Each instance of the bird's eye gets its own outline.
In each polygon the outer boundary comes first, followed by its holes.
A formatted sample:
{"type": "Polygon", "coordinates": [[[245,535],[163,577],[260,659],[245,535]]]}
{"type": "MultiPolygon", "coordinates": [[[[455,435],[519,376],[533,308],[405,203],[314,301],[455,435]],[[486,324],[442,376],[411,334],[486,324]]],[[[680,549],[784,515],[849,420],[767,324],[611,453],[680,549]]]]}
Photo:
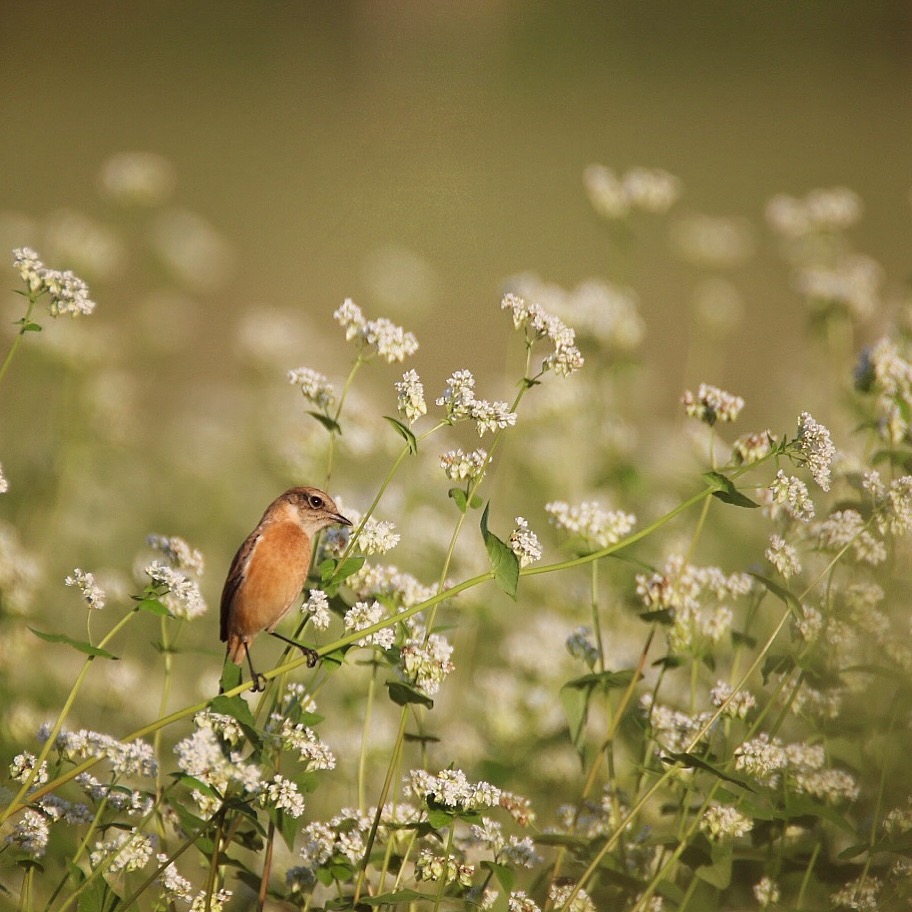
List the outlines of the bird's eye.
{"type": "Polygon", "coordinates": [[[312,495],[309,499],[310,506],[314,509],[322,509],[324,506],[324,500],[320,497],[316,495],[312,495]]]}

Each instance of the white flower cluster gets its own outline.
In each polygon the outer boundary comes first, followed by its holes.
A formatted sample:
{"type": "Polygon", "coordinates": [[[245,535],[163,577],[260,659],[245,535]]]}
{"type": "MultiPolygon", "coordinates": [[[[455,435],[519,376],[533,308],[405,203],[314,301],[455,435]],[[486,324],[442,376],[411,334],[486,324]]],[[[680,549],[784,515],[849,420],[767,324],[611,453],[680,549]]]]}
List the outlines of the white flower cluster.
{"type": "Polygon", "coordinates": [[[409,772],[405,778],[404,789],[406,794],[418,800],[456,812],[472,812],[498,806],[501,792],[498,788],[484,781],[470,782],[463,771],[458,769],[445,769],[434,775],[422,769],[416,769],[409,772]]]}
{"type": "Polygon", "coordinates": [[[475,870],[474,866],[456,861],[453,857],[436,855],[430,849],[422,849],[415,866],[415,879],[420,882],[424,881],[437,882],[442,880],[447,884],[457,882],[464,887],[470,887],[475,870]]]}
{"type": "Polygon", "coordinates": [[[884,485],[876,471],[872,471],[865,477],[865,486],[874,500],[875,514],[875,522],[881,534],[904,535],[912,529],[912,476],[905,475],[893,480],[889,486],[884,485]]]}
{"type": "Polygon", "coordinates": [[[815,507],[810,497],[806,484],[795,476],[786,476],[783,470],[779,469],[775,478],[769,486],[768,491],[772,516],[779,512],[774,508],[778,505],[791,518],[804,523],[810,522],[815,516],[815,507]]]}
{"type": "Polygon", "coordinates": [[[299,387],[304,398],[322,411],[327,411],[335,402],[335,392],[334,388],[326,376],[316,371],[306,367],[301,367],[289,370],[287,376],[290,384],[299,387]]]}
{"type": "Polygon", "coordinates": [[[756,698],[749,691],[743,690],[733,694],[733,687],[722,681],[718,681],[709,694],[714,706],[719,707],[728,702],[725,712],[729,717],[744,720],[747,715],[757,704],[756,698]]]}
{"type": "Polygon", "coordinates": [[[565,640],[565,645],[568,652],[572,657],[582,660],[592,669],[599,657],[599,649],[592,639],[592,630],[588,627],[582,626],[575,629],[565,640]]]}
{"type": "Polygon", "coordinates": [[[883,267],[870,256],[845,253],[833,264],[817,264],[805,266],[796,272],[794,279],[794,288],[813,302],[839,305],[857,320],[865,320],[875,313],[881,305],[881,288],[884,278],[883,267]]]}
{"type": "Polygon", "coordinates": [[[734,751],[736,769],[746,773],[767,787],[778,788],[784,775],[789,784],[799,793],[806,793],[829,802],[853,801],[858,797],[859,789],[853,777],[844,771],[826,768],[826,756],[822,745],[799,743],[785,744],[778,738],[771,738],[764,732],[756,738],[742,744],[734,751]]]}
{"type": "Polygon", "coordinates": [[[844,230],[857,222],[862,215],[862,201],[854,191],[844,187],[814,189],[802,199],[779,193],[769,201],[766,208],[767,221],[774,230],[785,237],[794,238],[815,234],[828,233],[844,230]]]}
{"type": "Polygon", "coordinates": [[[872,394],[875,398],[878,432],[881,438],[892,445],[897,445],[909,436],[909,425],[908,416],[912,407],[912,364],[900,354],[898,345],[888,337],[883,337],[876,343],[863,351],[855,370],[855,385],[860,391],[872,394]]]}
{"type": "Polygon", "coordinates": [[[667,752],[676,753],[693,750],[695,746],[694,740],[711,717],[709,713],[699,713],[692,715],[655,702],[651,694],[647,693],[640,698],[640,708],[652,729],[656,747],[656,752],[659,756],[667,752]]]}
{"type": "Polygon", "coordinates": [[[309,618],[314,627],[321,630],[327,629],[331,621],[328,598],[322,590],[316,589],[311,589],[307,599],[302,603],[301,610],[305,615],[309,615],[309,618]]]}
{"type": "MultiPolygon", "coordinates": [[[[110,761],[113,771],[119,775],[136,775],[150,777],[156,775],[157,765],[154,749],[143,741],[121,742],[109,735],[84,729],[73,732],[61,732],[57,737],[55,744],[58,750],[71,758],[85,759],[91,757],[105,757],[110,761]]],[[[44,735],[43,730],[38,737],[44,735]]]]}
{"type": "Polygon", "coordinates": [[[304,866],[293,868],[288,872],[289,882],[306,883],[319,868],[337,856],[343,857],[353,865],[358,864],[363,857],[367,835],[370,830],[372,822],[371,817],[349,808],[342,808],[339,813],[327,822],[314,821],[303,828],[299,838],[300,848],[299,852],[304,862],[304,866]]]}
{"type": "Polygon", "coordinates": [[[468,453],[460,448],[439,455],[440,464],[447,478],[454,481],[474,480],[483,476],[488,457],[487,451],[479,448],[468,453]]]}
{"type": "Polygon", "coordinates": [[[364,523],[357,535],[357,545],[360,552],[366,555],[374,555],[383,554],[393,549],[400,542],[400,535],[394,532],[395,524],[390,521],[383,521],[370,517],[364,523]]]}
{"type": "Polygon", "coordinates": [[[540,908],[531,897],[529,897],[525,891],[514,891],[509,894],[507,908],[508,912],[541,912],[540,908]]]}
{"type": "Polygon", "coordinates": [[[779,903],[780,898],[780,891],[778,886],[774,880],[767,876],[763,876],[753,887],[753,892],[762,910],[779,903]]]}
{"type": "Polygon", "coordinates": [[[301,762],[306,764],[310,770],[331,770],[335,768],[336,762],[335,756],[327,744],[321,740],[313,730],[302,723],[294,723],[278,714],[273,714],[272,721],[279,726],[276,734],[284,749],[297,751],[301,762]]]}
{"type": "Polygon", "coordinates": [[[636,167],[619,176],[610,168],[595,163],[586,167],[583,177],[585,189],[593,207],[600,215],[612,219],[624,218],[634,209],[655,213],[664,213],[675,203],[681,192],[680,180],[664,170],[636,167]]]}
{"type": "Polygon", "coordinates": [[[769,545],[765,552],[765,557],[776,570],[785,580],[800,573],[801,567],[799,556],[796,548],[788,543],[779,535],[775,533],[770,536],[769,545]]]}
{"type": "Polygon", "coordinates": [[[865,527],[865,520],[856,510],[847,509],[831,513],[826,520],[818,524],[815,529],[818,541],[818,546],[821,550],[836,552],[851,544],[856,560],[874,565],[881,563],[887,558],[886,548],[883,542],[875,538],[865,527]]]}
{"type": "Polygon", "coordinates": [[[516,526],[512,532],[507,543],[518,559],[521,567],[525,567],[532,563],[541,559],[543,551],[537,535],[529,528],[527,520],[519,516],[515,518],[516,526]]]}
{"type": "Polygon", "coordinates": [[[50,830],[47,818],[42,814],[31,809],[26,809],[11,831],[4,840],[4,844],[14,846],[34,858],[39,858],[44,855],[49,838],[50,830]]]}
{"type": "Polygon", "coordinates": [[[375,320],[366,320],[360,308],[350,299],[346,299],[333,315],[336,321],[345,329],[346,341],[357,340],[360,347],[377,354],[389,363],[400,362],[417,351],[419,343],[413,334],[394,324],[386,318],[379,318],[375,320]]]}
{"type": "Polygon", "coordinates": [[[446,638],[439,634],[430,634],[425,642],[424,637],[410,637],[401,649],[401,661],[406,678],[414,683],[415,687],[431,697],[437,693],[442,682],[455,668],[451,660],[453,648],[446,638]]]}
{"type": "Polygon", "coordinates": [[[836,452],[829,430],[824,426],[815,421],[809,413],[804,412],[799,416],[797,440],[800,454],[807,465],[815,481],[825,491],[829,491],[831,478],[831,465],[836,452]]]}
{"type": "MultiPolygon", "coordinates": [[[[356,602],[346,613],[344,617],[344,624],[346,631],[358,631],[372,626],[384,619],[385,609],[377,600],[371,602],[363,601],[356,602]]],[[[360,646],[376,645],[383,649],[387,649],[392,646],[395,638],[395,633],[392,627],[386,627],[357,640],[355,645],[360,646]]]]}
{"type": "Polygon", "coordinates": [[[557,883],[552,883],[549,890],[549,898],[553,912],[597,912],[596,906],[584,888],[575,888],[573,884],[557,883]]]}
{"type": "Polygon", "coordinates": [[[753,826],[753,820],[731,806],[712,805],[705,811],[700,821],[700,828],[707,836],[711,842],[719,842],[739,838],[749,832],[753,826]]]}
{"type": "MultiPolygon", "coordinates": [[[[261,786],[261,774],[257,764],[247,764],[229,750],[230,745],[220,738],[215,729],[207,724],[202,724],[190,735],[176,744],[174,748],[179,768],[188,775],[197,778],[223,795],[230,784],[237,784],[243,792],[252,795],[258,794],[261,786]]],[[[219,799],[194,790],[191,795],[204,813],[217,811],[219,799]]]]}
{"type": "Polygon", "coordinates": [[[747,464],[755,462],[765,457],[771,452],[775,439],[770,430],[762,432],[749,433],[738,437],[732,446],[732,456],[736,464],[747,464]]]}
{"type": "Polygon", "coordinates": [[[424,388],[417,373],[413,368],[404,373],[401,380],[394,383],[397,391],[397,407],[401,416],[410,424],[411,424],[427,413],[427,406],[424,396],[424,388]]]}
{"type": "Polygon", "coordinates": [[[877,912],[885,907],[878,902],[883,883],[881,879],[868,873],[865,873],[847,883],[839,890],[831,894],[830,899],[836,908],[847,908],[853,912],[877,912]]]}
{"type": "Polygon", "coordinates": [[[466,419],[474,420],[480,437],[486,432],[514,426],[516,422],[516,413],[511,411],[508,402],[483,400],[475,398],[475,379],[469,370],[461,370],[453,373],[448,379],[443,395],[436,400],[436,404],[445,408],[448,422],[453,423],[466,419]]]}
{"type": "Polygon", "coordinates": [[[551,522],[558,528],[580,537],[588,544],[603,548],[613,545],[630,532],[636,521],[636,516],[620,511],[605,511],[596,501],[586,502],[572,506],[562,501],[553,501],[545,505],[545,511],[551,515],[551,522]]]}
{"type": "Polygon", "coordinates": [[[388,600],[401,607],[408,608],[427,600],[436,593],[436,586],[424,586],[411,574],[399,571],[397,567],[390,565],[373,565],[365,563],[359,571],[351,576],[346,582],[359,600],[376,599],[388,600]]]}
{"type": "Polygon", "coordinates": [[[49,313],[54,317],[65,315],[74,316],[91,314],[97,305],[88,297],[89,291],[85,283],[70,271],[61,271],[46,269],[34,250],[24,247],[13,251],[14,263],[31,294],[37,297],[44,294],[49,294],[49,313]]]}
{"type": "Polygon", "coordinates": [[[178,536],[164,536],[150,533],[147,537],[147,543],[152,549],[164,553],[174,567],[178,569],[190,571],[198,576],[202,576],[204,572],[204,557],[200,550],[192,547],[182,538],[178,536]]]}
{"type": "Polygon", "coordinates": [[[95,847],[90,856],[92,866],[96,868],[104,863],[107,874],[112,874],[122,871],[141,870],[154,855],[156,842],[153,837],[147,836],[137,831],[118,831],[110,840],[96,842],[95,847]]]}
{"type": "Polygon", "coordinates": [[[300,817],[305,810],[304,800],[296,784],[292,781],[277,774],[269,782],[264,783],[258,795],[259,804],[265,808],[275,808],[294,818],[300,817]]]}
{"type": "Polygon", "coordinates": [[[8,493],[9,488],[9,483],[3,471],[2,465],[0,465],[0,494],[8,493]]]}
{"type": "Polygon", "coordinates": [[[547,339],[553,344],[554,351],[545,357],[542,363],[542,370],[552,370],[560,376],[568,376],[582,368],[584,360],[575,343],[575,332],[558,317],[545,311],[540,305],[535,303],[529,304],[522,297],[508,292],[501,301],[501,309],[511,311],[515,329],[525,328],[529,341],[547,339]]]}
{"type": "Polygon", "coordinates": [[[716,421],[731,422],[736,420],[744,406],[744,399],[709,384],[701,383],[696,394],[689,390],[682,395],[681,401],[685,408],[685,412],[688,416],[696,418],[710,426],[714,425],[716,421]]]}
{"type": "Polygon", "coordinates": [[[99,610],[103,609],[105,602],[105,590],[97,584],[94,575],[79,568],[75,568],[72,574],[66,577],[64,581],[66,586],[75,587],[79,589],[86,604],[89,608],[99,610]]]}
{"type": "Polygon", "coordinates": [[[175,617],[192,620],[206,612],[207,608],[197,582],[191,579],[182,572],[158,561],[153,561],[144,571],[150,578],[154,586],[161,586],[166,590],[162,595],[162,601],[175,617]]]}
{"type": "Polygon", "coordinates": [[[24,752],[15,756],[9,767],[10,778],[21,783],[25,782],[32,776],[32,783],[36,785],[42,784],[48,781],[47,762],[43,760],[39,768],[37,764],[37,757],[29,752],[24,752]]]}
{"type": "Polygon", "coordinates": [[[541,858],[535,851],[532,839],[528,837],[519,838],[515,836],[505,837],[500,823],[484,816],[481,825],[473,824],[470,828],[469,844],[482,846],[492,852],[496,859],[505,863],[517,866],[529,868],[540,862],[541,858]]]}

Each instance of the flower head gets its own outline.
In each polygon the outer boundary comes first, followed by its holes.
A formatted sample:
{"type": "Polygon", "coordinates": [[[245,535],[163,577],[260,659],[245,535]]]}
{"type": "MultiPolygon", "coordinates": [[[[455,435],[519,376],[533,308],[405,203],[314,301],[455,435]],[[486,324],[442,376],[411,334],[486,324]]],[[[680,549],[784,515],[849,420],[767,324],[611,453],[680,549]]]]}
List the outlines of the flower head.
{"type": "Polygon", "coordinates": [[[396,381],[395,385],[398,395],[397,407],[401,416],[410,424],[426,414],[427,406],[424,396],[424,388],[416,371],[412,369],[404,373],[400,381],[396,381]]]}
{"type": "Polygon", "coordinates": [[[810,413],[804,412],[799,416],[797,442],[799,451],[815,480],[824,491],[829,491],[830,485],[831,465],[836,452],[828,429],[814,420],[810,413]]]}
{"type": "Polygon", "coordinates": [[[521,517],[515,517],[516,528],[512,531],[508,541],[508,545],[518,559],[521,567],[524,567],[542,558],[542,548],[537,536],[529,527],[528,521],[521,517]]]}
{"type": "Polygon", "coordinates": [[[100,610],[105,606],[105,594],[104,589],[97,585],[94,575],[79,568],[75,568],[72,575],[65,577],[65,585],[69,587],[75,586],[79,589],[85,602],[89,608],[100,610]]]}
{"type": "Polygon", "coordinates": [[[333,386],[323,374],[306,367],[301,367],[288,371],[288,379],[291,384],[299,387],[304,398],[319,409],[325,411],[331,407],[335,400],[335,392],[333,386]]]}
{"type": "Polygon", "coordinates": [[[744,405],[743,398],[731,394],[717,387],[701,382],[696,395],[690,390],[685,391],[681,400],[688,416],[697,418],[710,426],[714,425],[716,421],[731,422],[736,420],[744,405]]]}
{"type": "Polygon", "coordinates": [[[64,315],[74,316],[92,314],[96,305],[89,297],[88,285],[70,271],[47,270],[34,250],[26,247],[13,250],[14,264],[32,295],[36,298],[45,294],[49,296],[48,308],[51,316],[56,317],[64,315]]]}
{"type": "Polygon", "coordinates": [[[419,343],[413,334],[394,324],[387,318],[379,318],[375,320],[366,320],[360,308],[347,298],[334,314],[336,321],[345,329],[347,341],[357,340],[360,349],[378,355],[389,363],[400,362],[417,351],[419,343]]]}

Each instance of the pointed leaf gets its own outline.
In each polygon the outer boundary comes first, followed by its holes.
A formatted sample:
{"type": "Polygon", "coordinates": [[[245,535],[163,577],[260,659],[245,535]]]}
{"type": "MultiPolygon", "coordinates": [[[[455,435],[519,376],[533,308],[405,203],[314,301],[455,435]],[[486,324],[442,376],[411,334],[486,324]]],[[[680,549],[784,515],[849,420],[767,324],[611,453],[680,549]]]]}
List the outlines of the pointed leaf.
{"type": "Polygon", "coordinates": [[[600,686],[607,689],[628,687],[633,678],[635,671],[630,668],[616,672],[608,671],[588,674],[567,682],[562,686],[580,689],[589,687],[600,686]]]}
{"type": "Polygon", "coordinates": [[[410,451],[413,455],[418,453],[418,442],[412,430],[400,421],[389,416],[384,416],[385,420],[391,424],[395,429],[406,441],[410,451]]]}
{"type": "Polygon", "coordinates": [[[711,774],[719,779],[735,784],[749,791],[755,790],[743,780],[726,774],[720,770],[698,757],[690,753],[684,752],[674,753],[669,751],[669,754],[661,758],[665,763],[678,762],[688,768],[693,768],[702,770],[711,774]]]}
{"type": "Polygon", "coordinates": [[[415,704],[422,705],[432,710],[435,702],[430,698],[413,687],[402,682],[394,681],[387,681],[386,685],[388,689],[390,698],[393,702],[400,706],[405,706],[409,704],[415,704]]]}
{"type": "MultiPolygon", "coordinates": [[[[386,893],[375,896],[364,896],[359,899],[359,904],[368,907],[376,907],[389,905],[390,907],[417,902],[434,902],[437,898],[436,894],[421,893],[411,889],[404,889],[393,892],[386,893]]],[[[349,908],[347,900],[345,908],[349,908]]]]}
{"type": "Polygon", "coordinates": [[[753,572],[748,573],[759,582],[769,591],[783,602],[790,610],[797,620],[803,620],[803,616],[800,603],[796,597],[789,591],[768,578],[753,572]]]}
{"type": "Polygon", "coordinates": [[[582,750],[582,742],[588,716],[588,706],[592,691],[591,687],[587,688],[579,688],[564,684],[559,693],[561,704],[568,722],[571,741],[579,754],[582,750]]]}
{"type": "Polygon", "coordinates": [[[519,577],[519,560],[513,551],[501,540],[488,530],[487,520],[490,504],[488,504],[483,513],[480,526],[495,580],[502,590],[515,600],[519,577]]]}
{"type": "Polygon", "coordinates": [[[336,421],[324,414],[314,411],[308,411],[307,413],[317,420],[321,424],[332,434],[339,434],[341,437],[342,431],[340,426],[336,421]]]}
{"type": "Polygon", "coordinates": [[[168,609],[158,598],[145,598],[140,600],[135,607],[148,612],[154,615],[159,616],[171,617],[172,615],[168,609]]]}
{"type": "Polygon", "coordinates": [[[718,472],[708,472],[703,474],[703,478],[714,488],[713,496],[730,505],[746,508],[758,508],[760,504],[752,500],[738,490],[730,479],[718,472]]]}
{"type": "Polygon", "coordinates": [[[510,868],[502,864],[491,861],[482,861],[480,865],[492,873],[504,891],[508,893],[512,891],[515,883],[515,872],[510,868]]]}
{"type": "Polygon", "coordinates": [[[256,723],[247,703],[238,694],[230,698],[224,695],[219,695],[211,701],[210,708],[212,712],[224,714],[233,718],[241,724],[249,734],[256,736],[256,723]]]}
{"type": "Polygon", "coordinates": [[[453,499],[461,513],[467,513],[467,496],[465,490],[458,487],[454,487],[448,490],[448,496],[453,499]]]}
{"type": "Polygon", "coordinates": [[[119,660],[119,658],[106,650],[93,646],[89,642],[75,640],[65,635],[45,633],[34,628],[28,627],[30,631],[40,638],[48,642],[65,644],[87,655],[94,657],[99,657],[114,660],[119,660]]]}

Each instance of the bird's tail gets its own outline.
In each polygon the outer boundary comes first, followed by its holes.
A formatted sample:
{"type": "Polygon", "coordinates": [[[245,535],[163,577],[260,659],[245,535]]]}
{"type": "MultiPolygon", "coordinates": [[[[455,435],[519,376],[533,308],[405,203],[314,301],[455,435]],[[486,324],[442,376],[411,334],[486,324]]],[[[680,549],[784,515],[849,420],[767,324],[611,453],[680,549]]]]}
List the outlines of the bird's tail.
{"type": "Polygon", "coordinates": [[[242,664],[245,658],[246,652],[244,639],[238,635],[230,634],[227,638],[227,655],[229,659],[238,665],[242,664]]]}

